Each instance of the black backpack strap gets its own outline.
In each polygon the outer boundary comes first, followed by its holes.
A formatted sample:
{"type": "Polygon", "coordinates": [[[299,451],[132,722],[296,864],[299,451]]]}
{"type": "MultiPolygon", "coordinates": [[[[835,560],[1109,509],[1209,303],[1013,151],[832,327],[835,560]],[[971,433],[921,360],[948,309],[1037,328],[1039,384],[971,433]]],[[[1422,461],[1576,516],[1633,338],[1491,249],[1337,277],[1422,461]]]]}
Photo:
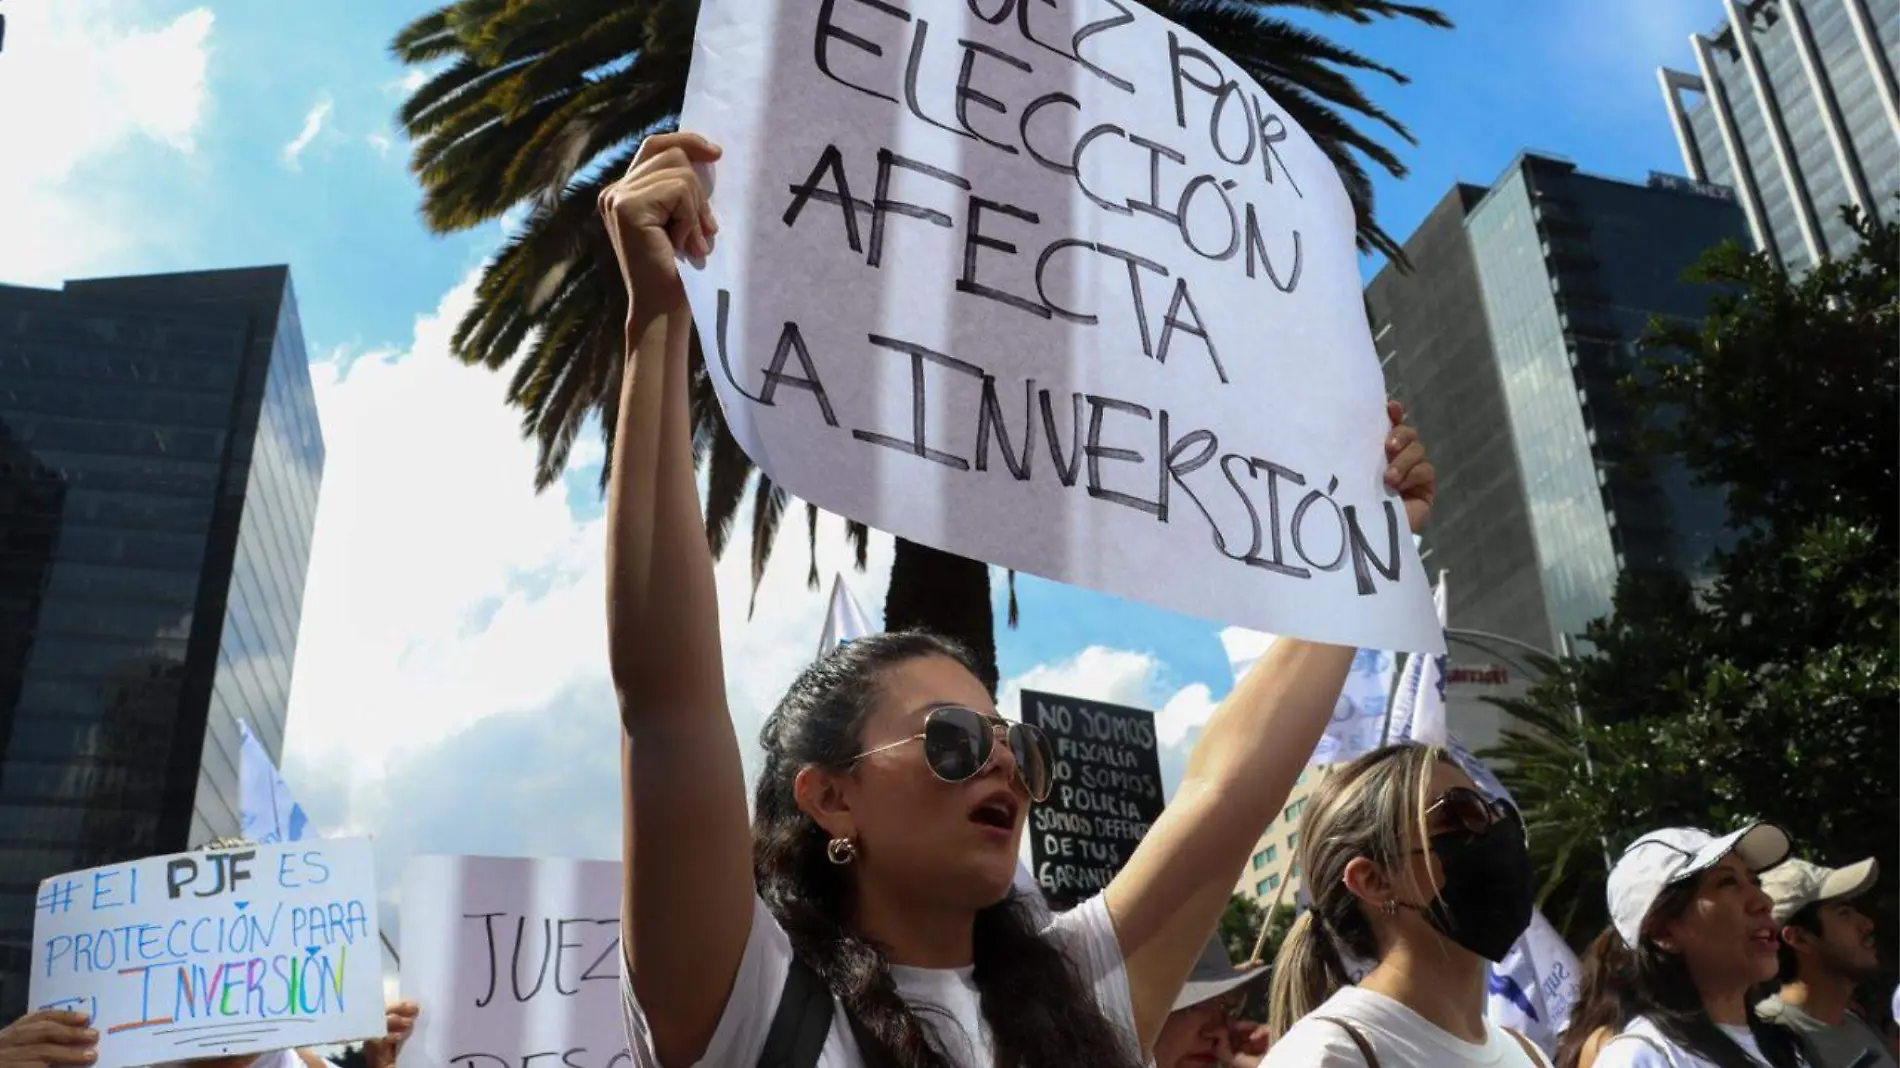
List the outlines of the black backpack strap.
{"type": "Polygon", "coordinates": [[[1344,1020],[1333,1017],[1323,1016],[1316,1019],[1334,1024],[1342,1029],[1361,1053],[1365,1060],[1368,1068],[1382,1068],[1367,1038],[1355,1027],[1344,1020]]]}
{"type": "Polygon", "coordinates": [[[829,1032],[834,1010],[832,995],[821,976],[802,960],[793,956],[780,999],[758,1062],[758,1068],[815,1068],[829,1032]]]}

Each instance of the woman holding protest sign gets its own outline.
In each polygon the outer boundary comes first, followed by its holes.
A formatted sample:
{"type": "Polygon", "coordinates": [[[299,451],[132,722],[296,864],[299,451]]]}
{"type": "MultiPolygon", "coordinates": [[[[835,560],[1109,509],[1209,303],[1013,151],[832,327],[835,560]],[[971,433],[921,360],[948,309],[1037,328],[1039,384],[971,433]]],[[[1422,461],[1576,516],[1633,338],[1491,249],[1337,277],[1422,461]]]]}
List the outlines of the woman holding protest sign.
{"type": "Polygon", "coordinates": [[[1487,962],[1499,962],[1530,923],[1533,906],[1532,873],[1521,818],[1508,804],[1486,797],[1441,749],[1407,744],[1374,750],[1329,777],[1310,800],[1301,827],[1298,861],[1313,900],[1286,936],[1275,962],[1269,997],[1269,1028],[1278,1037],[1263,1063],[1266,1068],[1545,1068],[1544,1058],[1526,1038],[1485,1020],[1487,962]],[[1371,969],[1354,985],[1355,959],[1371,969]]]}
{"type": "MultiPolygon", "coordinates": [[[[719,159],[718,147],[686,133],[649,137],[628,173],[599,202],[629,292],[628,364],[619,401],[608,505],[609,652],[625,730],[625,937],[630,1039],[640,1066],[795,1064],[832,1066],[1139,1065],[1168,1015],[1258,836],[1277,813],[1328,721],[1354,650],[1280,640],[1210,718],[1173,802],[1103,894],[1046,923],[1010,888],[1027,806],[1050,790],[1050,753],[1038,730],[1003,720],[959,647],[924,633],[884,634],[854,641],[818,661],[795,682],[761,732],[766,757],[749,830],[739,749],[726,702],[713,569],[695,484],[687,391],[690,326],[675,257],[707,255],[719,227],[696,169],[719,159]]],[[[1436,477],[1395,405],[1385,473],[1415,529],[1430,512],[1436,477]]]]}

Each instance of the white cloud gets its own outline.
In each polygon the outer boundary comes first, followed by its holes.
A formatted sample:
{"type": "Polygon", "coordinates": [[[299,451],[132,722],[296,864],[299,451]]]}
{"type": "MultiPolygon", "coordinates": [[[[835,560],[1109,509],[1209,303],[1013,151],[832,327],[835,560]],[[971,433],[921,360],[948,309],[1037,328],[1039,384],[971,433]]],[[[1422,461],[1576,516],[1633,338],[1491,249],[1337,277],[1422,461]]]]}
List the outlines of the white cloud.
{"type": "MultiPolygon", "coordinates": [[[[407,346],[316,364],[313,371],[328,456],[312,551],[287,733],[286,776],[316,822],[328,832],[376,835],[381,880],[391,892],[404,858],[426,852],[613,857],[619,849],[617,720],[606,668],[602,519],[578,520],[561,492],[532,492],[533,448],[520,438],[517,414],[502,403],[507,377],[464,367],[448,355],[449,335],[473,298],[473,272],[418,323],[407,346]]],[[[788,525],[748,623],[750,529],[739,531],[717,571],[731,707],[750,779],[760,763],[754,739],[765,716],[815,647],[824,612],[822,593],[804,588],[808,560],[801,515],[788,525]]],[[[868,573],[850,580],[866,605],[881,605],[891,557],[889,538],[875,538],[868,573]]],[[[820,525],[819,565],[825,572],[850,565],[841,523],[820,525]]]]}
{"type": "Polygon", "coordinates": [[[1156,732],[1159,743],[1164,746],[1180,745],[1193,729],[1204,726],[1217,703],[1207,685],[1202,683],[1194,683],[1177,692],[1156,715],[1156,732]]]}
{"type": "Polygon", "coordinates": [[[366,136],[366,142],[377,151],[379,157],[386,158],[394,147],[392,139],[385,134],[378,132],[372,132],[366,136]]]}
{"type": "Polygon", "coordinates": [[[301,169],[301,156],[322,132],[333,110],[333,101],[327,93],[319,98],[306,115],[303,126],[297,136],[282,149],[282,159],[284,166],[293,171],[301,169]]]}
{"type": "Polygon", "coordinates": [[[87,170],[142,142],[160,145],[182,158],[191,156],[210,103],[206,78],[213,16],[208,6],[187,11],[161,25],[125,25],[114,0],[8,0],[7,47],[0,66],[0,124],[0,145],[6,145],[0,188],[0,281],[51,284],[78,274],[121,268],[132,247],[164,243],[163,212],[136,203],[140,183],[116,182],[108,189],[85,179],[87,170]]]}
{"type": "Polygon", "coordinates": [[[1005,681],[999,689],[999,710],[1013,718],[1020,712],[1020,691],[1030,690],[1062,694],[1078,698],[1136,707],[1151,707],[1152,690],[1160,663],[1148,653],[1090,645],[1068,660],[1053,664],[1040,664],[1019,675],[1005,681]]]}

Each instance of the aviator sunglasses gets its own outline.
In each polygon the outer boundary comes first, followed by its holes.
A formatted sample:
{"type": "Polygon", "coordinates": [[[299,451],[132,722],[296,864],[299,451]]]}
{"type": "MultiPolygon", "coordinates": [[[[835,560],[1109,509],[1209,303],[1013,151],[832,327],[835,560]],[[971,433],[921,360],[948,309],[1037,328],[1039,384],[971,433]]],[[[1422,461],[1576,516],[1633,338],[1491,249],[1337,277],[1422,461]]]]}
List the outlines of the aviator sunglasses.
{"type": "Polygon", "coordinates": [[[1484,834],[1495,825],[1515,822],[1521,826],[1521,817],[1512,805],[1502,800],[1489,798],[1474,790],[1463,787],[1455,787],[1448,790],[1426,809],[1427,831],[1432,836],[1459,831],[1475,835],[1484,834]]]}
{"type": "Polygon", "coordinates": [[[1052,748],[1045,734],[1037,727],[982,714],[966,707],[944,705],[929,711],[922,732],[860,753],[850,763],[921,739],[926,765],[939,780],[948,783],[963,783],[984,771],[994,758],[998,732],[1003,733],[1017,766],[1017,773],[1032,801],[1044,802],[1051,791],[1052,748]]]}

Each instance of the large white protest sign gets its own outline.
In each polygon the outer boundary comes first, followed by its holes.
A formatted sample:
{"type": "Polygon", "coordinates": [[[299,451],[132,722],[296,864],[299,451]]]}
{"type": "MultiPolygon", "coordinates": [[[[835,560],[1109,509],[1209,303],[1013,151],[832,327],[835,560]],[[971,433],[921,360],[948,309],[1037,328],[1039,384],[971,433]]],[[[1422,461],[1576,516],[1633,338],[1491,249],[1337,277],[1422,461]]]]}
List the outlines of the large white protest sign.
{"type": "Polygon", "coordinates": [[[620,913],[622,864],[612,862],[444,856],[411,858],[403,870],[402,991],[425,1008],[400,1056],[400,1068],[620,1068],[631,1063],[620,1003],[620,913]]]}
{"type": "Polygon", "coordinates": [[[368,839],[339,839],[154,857],[49,878],[39,884],[28,996],[34,1008],[72,1008],[88,1012],[101,1034],[96,1068],[118,1068],[382,1036],[385,1026],[372,850],[368,839]]]}
{"type": "Polygon", "coordinates": [[[1010,567],[1257,629],[1379,649],[1443,649],[1400,503],[1383,489],[1384,389],[1362,306],[1351,203],[1331,162],[1259,85],[1204,42],[1127,0],[702,0],[682,125],[717,140],[727,153],[710,171],[720,232],[709,260],[684,273],[719,399],[740,445],[789,492],[905,537],[1010,567]]]}

